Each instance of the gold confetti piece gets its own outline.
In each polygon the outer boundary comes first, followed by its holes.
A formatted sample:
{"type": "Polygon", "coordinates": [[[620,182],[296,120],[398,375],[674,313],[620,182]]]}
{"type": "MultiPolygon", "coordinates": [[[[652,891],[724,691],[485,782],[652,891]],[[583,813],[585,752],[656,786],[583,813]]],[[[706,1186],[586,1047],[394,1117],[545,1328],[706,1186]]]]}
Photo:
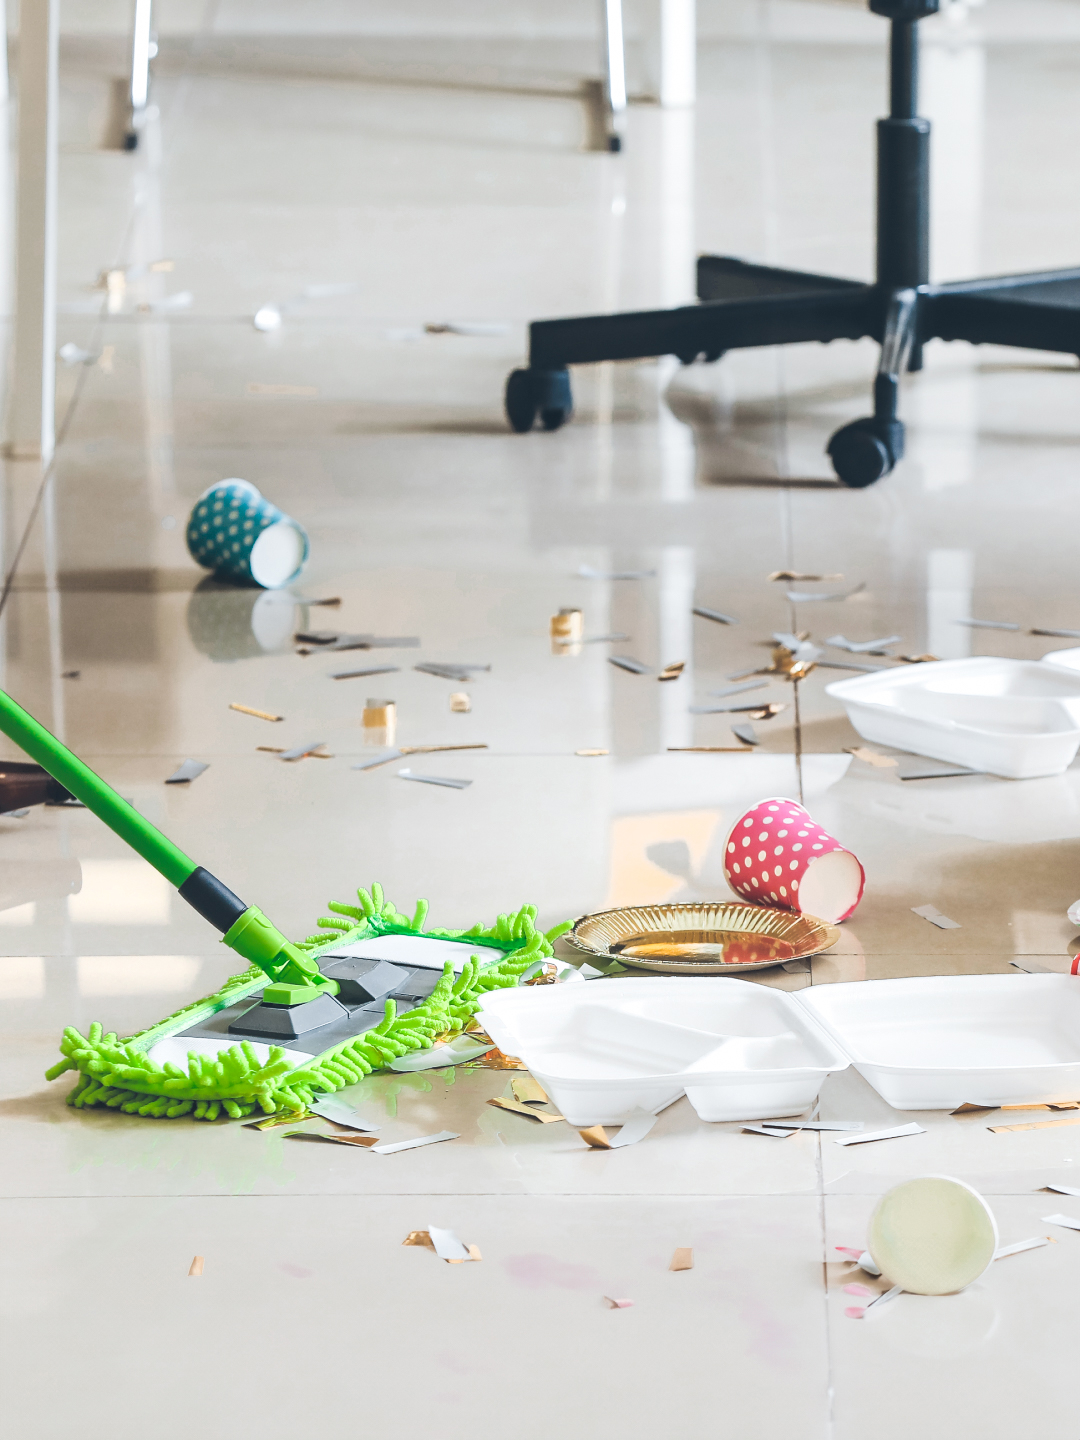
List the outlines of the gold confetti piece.
{"type": "Polygon", "coordinates": [[[634,1300],[627,1298],[614,1298],[603,1295],[604,1302],[612,1309],[632,1308],[635,1304],[634,1300]]]}
{"type": "Polygon", "coordinates": [[[254,395],[292,396],[315,397],[319,393],[317,387],[284,384],[249,382],[247,386],[247,394],[254,395]]]}
{"type": "Polygon", "coordinates": [[[459,1068],[472,1069],[481,1068],[497,1070],[519,1070],[524,1071],[528,1068],[520,1058],[506,1055],[496,1047],[477,1059],[459,1068]]]}
{"type": "Polygon", "coordinates": [[[901,655],[896,658],[900,661],[907,664],[926,663],[933,663],[938,662],[940,658],[932,654],[927,653],[918,655],[901,655]]]}
{"type": "Polygon", "coordinates": [[[333,1134],[312,1132],[294,1131],[288,1131],[283,1138],[322,1143],[342,1144],[364,1148],[369,1148],[379,1143],[380,1137],[376,1135],[361,1135],[338,1133],[333,1134]]]}
{"type": "Polygon", "coordinates": [[[204,1263],[204,1257],[199,1255],[195,1255],[192,1261],[188,1273],[189,1277],[197,1277],[203,1275],[204,1263]]]}
{"type": "Polygon", "coordinates": [[[574,752],[576,756],[583,757],[593,757],[606,756],[610,753],[608,749],[594,748],[596,749],[579,749],[574,752]]]}
{"type": "Polygon", "coordinates": [[[400,746],[400,755],[453,751],[483,749],[490,748],[486,742],[479,743],[427,745],[423,746],[400,746]]]}
{"type": "Polygon", "coordinates": [[[1050,1128],[1058,1128],[1080,1124],[1080,1116],[1074,1116],[1066,1119],[987,1127],[993,1132],[1026,1131],[1050,1128]]]}
{"type": "Polygon", "coordinates": [[[590,1147],[603,1150],[610,1150],[612,1146],[608,1140],[603,1126],[598,1125],[578,1130],[580,1135],[590,1147]]]}
{"type": "Polygon", "coordinates": [[[474,1244],[468,1244],[466,1247],[469,1253],[468,1259],[460,1258],[450,1259],[445,1263],[452,1264],[463,1264],[472,1261],[482,1261],[482,1255],[478,1247],[474,1244]]]}
{"type": "Polygon", "coordinates": [[[656,678],[661,682],[670,681],[677,679],[682,675],[686,662],[675,662],[664,667],[656,678]]]}
{"type": "Polygon", "coordinates": [[[174,261],[170,259],[161,259],[151,263],[148,268],[152,273],[168,273],[174,271],[174,261]]]}
{"type": "Polygon", "coordinates": [[[257,751],[261,752],[279,754],[285,753],[285,747],[260,746],[262,745],[255,747],[257,751]]]}
{"type": "Polygon", "coordinates": [[[1004,1111],[1029,1110],[1047,1110],[1051,1111],[1070,1110],[1080,1108],[1080,1102],[1047,1102],[1036,1104],[1010,1104],[997,1107],[1004,1111]]]}
{"type": "Polygon", "coordinates": [[[576,608],[564,608],[550,618],[550,638],[562,644],[573,644],[581,641],[584,634],[584,621],[583,612],[576,608]]]}
{"type": "Polygon", "coordinates": [[[488,1104],[511,1112],[523,1115],[531,1119],[546,1123],[563,1121],[564,1117],[558,1114],[539,1111],[517,1101],[501,1097],[497,1097],[487,1100],[488,1104]]]}
{"type": "Polygon", "coordinates": [[[396,703],[391,700],[369,700],[362,712],[362,726],[366,728],[388,728],[396,724],[396,703]]]}
{"type": "Polygon", "coordinates": [[[531,1075],[520,1079],[516,1078],[511,1081],[511,1088],[516,1099],[523,1104],[538,1104],[547,1103],[549,1097],[537,1081],[531,1075]]]}
{"type": "Polygon", "coordinates": [[[228,708],[235,711],[268,721],[275,722],[279,722],[283,721],[285,717],[241,704],[237,702],[231,702],[228,708]]]}
{"type": "Polygon", "coordinates": [[[894,757],[885,755],[863,746],[849,747],[847,752],[857,759],[877,768],[897,768],[899,761],[894,757]]]}
{"type": "Polygon", "coordinates": [[[1000,1107],[972,1102],[966,1102],[950,1112],[951,1115],[991,1111],[1000,1107]]]}
{"type": "Polygon", "coordinates": [[[670,1271],[682,1271],[692,1269],[694,1264],[692,1247],[680,1247],[675,1249],[669,1268],[670,1271]]]}
{"type": "Polygon", "coordinates": [[[405,1246],[419,1246],[428,1248],[434,1251],[435,1247],[428,1230],[415,1230],[410,1232],[406,1238],[402,1243],[405,1246]]]}
{"type": "Polygon", "coordinates": [[[449,699],[450,709],[452,713],[471,713],[471,699],[468,693],[464,692],[455,692],[450,695],[449,699]]]}
{"type": "Polygon", "coordinates": [[[291,1124],[300,1124],[320,1117],[311,1112],[302,1112],[297,1114],[271,1115],[261,1120],[245,1123],[244,1128],[251,1128],[259,1130],[265,1130],[291,1124]]]}
{"type": "Polygon", "coordinates": [[[814,574],[785,570],[778,570],[768,575],[767,580],[771,582],[783,581],[788,582],[811,582],[834,581],[842,580],[844,577],[843,573],[819,574],[814,574]]]}

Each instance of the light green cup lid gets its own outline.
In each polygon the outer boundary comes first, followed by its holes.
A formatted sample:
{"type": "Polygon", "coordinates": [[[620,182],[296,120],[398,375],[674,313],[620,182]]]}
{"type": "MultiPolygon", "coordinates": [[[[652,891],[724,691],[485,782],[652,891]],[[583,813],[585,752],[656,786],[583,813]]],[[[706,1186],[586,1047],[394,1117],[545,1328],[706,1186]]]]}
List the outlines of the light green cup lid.
{"type": "Polygon", "coordinates": [[[925,1176],[899,1184],[881,1198],[871,1220],[867,1249],[884,1276],[910,1293],[928,1295],[951,1294],[974,1282],[989,1266],[998,1246],[998,1231],[992,1211],[978,1192],[961,1181],[946,1176],[925,1176]]]}

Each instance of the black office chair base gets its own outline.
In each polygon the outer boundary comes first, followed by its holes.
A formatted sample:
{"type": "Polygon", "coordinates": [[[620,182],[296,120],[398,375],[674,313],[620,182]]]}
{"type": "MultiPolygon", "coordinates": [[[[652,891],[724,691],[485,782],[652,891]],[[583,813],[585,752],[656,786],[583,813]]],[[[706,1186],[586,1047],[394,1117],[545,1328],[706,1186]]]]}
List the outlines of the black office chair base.
{"type": "Polygon", "coordinates": [[[828,441],[827,452],[843,485],[862,489],[888,474],[903,456],[904,430],[898,416],[900,376],[921,369],[923,344],[935,338],[1080,354],[1080,270],[998,277],[938,286],[929,285],[929,122],[917,115],[918,21],[938,11],[940,0],[869,0],[870,10],[890,20],[890,113],[877,126],[877,278],[874,284],[750,264],[729,257],[703,256],[697,264],[697,304],[672,310],[592,316],[536,322],[530,326],[529,369],[514,371],[507,385],[506,406],[512,428],[523,433],[533,428],[538,414],[545,429],[558,429],[573,413],[568,365],[673,355],[687,365],[699,358],[714,361],[730,349],[870,337],[882,345],[871,416],[844,426],[828,441]]]}
{"type": "Polygon", "coordinates": [[[532,429],[539,416],[544,429],[557,430],[573,413],[569,365],[676,355],[684,363],[716,359],[729,350],[759,346],[869,337],[881,343],[881,360],[874,388],[874,415],[838,429],[826,447],[839,480],[851,488],[863,488],[890,473],[903,455],[904,429],[896,414],[902,373],[921,368],[923,344],[934,337],[1080,355],[1080,269],[1005,276],[945,285],[898,289],[755,265],[728,257],[704,256],[698,261],[698,304],[671,310],[603,315],[535,322],[530,327],[530,368],[513,371],[507,384],[506,409],[512,427],[522,434],[532,429]]]}

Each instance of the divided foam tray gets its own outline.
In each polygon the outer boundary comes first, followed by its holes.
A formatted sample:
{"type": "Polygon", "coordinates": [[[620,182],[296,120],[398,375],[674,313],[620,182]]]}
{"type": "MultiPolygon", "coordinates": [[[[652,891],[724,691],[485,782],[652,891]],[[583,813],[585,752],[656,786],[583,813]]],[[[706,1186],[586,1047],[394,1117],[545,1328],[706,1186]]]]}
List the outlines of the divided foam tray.
{"type": "Polygon", "coordinates": [[[539,987],[488,994],[478,1020],[503,1051],[521,1058],[571,1125],[618,1123],[638,1107],[657,1112],[685,1093],[701,1119],[716,1121],[771,1118],[799,1113],[814,1103],[826,1074],[848,1067],[848,1058],[823,1027],[785,992],[733,978],[654,977],[597,981],[584,985],[539,987]]]}

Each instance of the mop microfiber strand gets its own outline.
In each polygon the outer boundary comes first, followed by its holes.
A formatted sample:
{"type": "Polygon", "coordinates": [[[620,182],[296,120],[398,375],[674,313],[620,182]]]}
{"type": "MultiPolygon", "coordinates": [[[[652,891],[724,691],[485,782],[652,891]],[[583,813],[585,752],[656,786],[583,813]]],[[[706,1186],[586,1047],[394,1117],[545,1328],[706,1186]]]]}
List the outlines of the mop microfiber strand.
{"type": "Polygon", "coordinates": [[[66,1102],[77,1108],[101,1106],[152,1118],[242,1118],[257,1110],[265,1114],[302,1112],[319,1093],[335,1092],[408,1052],[429,1048],[435,1039],[460,1033],[481,1005],[484,992],[516,985],[526,969],[553,954],[551,942],[570,927],[568,922],[544,934],[535,928],[536,907],[525,906],[514,915],[500,915],[493,927],[458,930],[423,930],[428,902],[421,900],[412,919],[397,911],[377,884],[358,892],[359,906],[331,902],[329,908],[343,918],[325,917],[317,921],[320,931],[297,946],[313,957],[343,943],[389,935],[424,935],[498,951],[497,958],[485,963],[472,954],[456,979],[449,961],[429,998],[400,1016],[392,999],[385,1002],[385,1018],[377,1027],[332,1047],[310,1061],[293,1068],[283,1047],[271,1046],[267,1060],[261,1063],[246,1040],[214,1056],[189,1053],[187,1071],[174,1063],[156,1064],[146,1053],[159,1040],[189,1027],[267,984],[265,971],[256,965],[228,980],[216,993],[179,1010],[152,1027],[122,1040],[95,1022],[86,1036],[69,1026],[59,1045],[64,1058],[45,1073],[48,1080],[75,1069],[80,1077],[66,1102]]]}

